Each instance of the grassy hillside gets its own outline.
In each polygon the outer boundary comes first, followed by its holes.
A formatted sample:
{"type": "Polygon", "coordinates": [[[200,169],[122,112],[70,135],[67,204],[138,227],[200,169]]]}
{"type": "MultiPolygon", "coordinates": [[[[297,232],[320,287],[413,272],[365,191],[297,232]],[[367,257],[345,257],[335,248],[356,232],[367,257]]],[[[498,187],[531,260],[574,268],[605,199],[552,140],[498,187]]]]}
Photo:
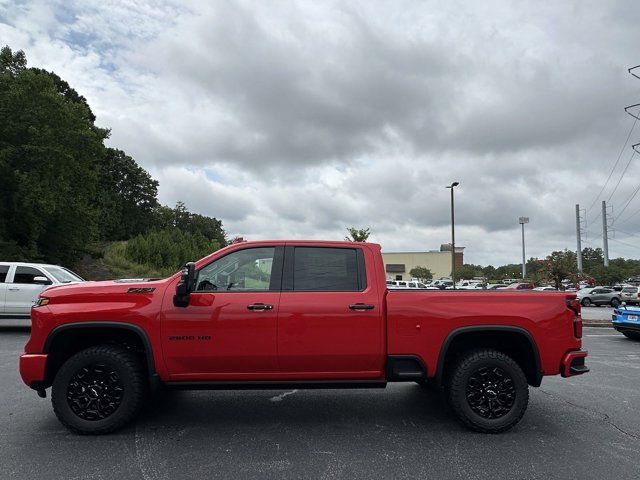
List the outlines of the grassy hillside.
{"type": "Polygon", "coordinates": [[[92,245],[89,253],[85,253],[74,268],[77,273],[87,280],[106,280],[122,278],[160,278],[168,276],[174,273],[178,269],[159,269],[130,261],[125,254],[126,242],[112,242],[92,245]]]}

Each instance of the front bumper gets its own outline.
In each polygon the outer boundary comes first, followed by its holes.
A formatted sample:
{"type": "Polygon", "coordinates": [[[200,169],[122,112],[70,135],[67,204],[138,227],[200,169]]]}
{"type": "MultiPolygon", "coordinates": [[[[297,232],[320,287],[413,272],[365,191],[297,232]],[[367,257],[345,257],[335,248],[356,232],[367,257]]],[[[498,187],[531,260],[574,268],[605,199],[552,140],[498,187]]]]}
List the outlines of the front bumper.
{"type": "Polygon", "coordinates": [[[47,358],[47,354],[24,354],[20,356],[19,367],[21,377],[25,384],[30,387],[36,389],[40,388],[45,379],[45,374],[47,358]]]}
{"type": "Polygon", "coordinates": [[[612,325],[614,329],[620,332],[628,331],[632,332],[636,332],[640,333],[640,323],[624,322],[612,322],[612,325]]]}
{"type": "Polygon", "coordinates": [[[563,358],[561,364],[561,373],[562,377],[569,377],[583,374],[589,372],[589,368],[585,364],[585,359],[589,352],[580,350],[581,351],[572,351],[567,353],[563,358]]]}

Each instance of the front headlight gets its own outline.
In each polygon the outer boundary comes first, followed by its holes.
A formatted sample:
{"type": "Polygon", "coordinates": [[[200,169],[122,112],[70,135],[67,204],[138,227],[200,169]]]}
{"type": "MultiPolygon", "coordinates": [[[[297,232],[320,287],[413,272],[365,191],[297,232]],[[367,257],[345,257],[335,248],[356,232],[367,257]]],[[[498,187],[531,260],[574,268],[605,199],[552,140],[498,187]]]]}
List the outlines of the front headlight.
{"type": "Polygon", "coordinates": [[[34,308],[47,305],[49,304],[50,300],[49,298],[40,296],[34,303],[33,308],[34,308]]]}

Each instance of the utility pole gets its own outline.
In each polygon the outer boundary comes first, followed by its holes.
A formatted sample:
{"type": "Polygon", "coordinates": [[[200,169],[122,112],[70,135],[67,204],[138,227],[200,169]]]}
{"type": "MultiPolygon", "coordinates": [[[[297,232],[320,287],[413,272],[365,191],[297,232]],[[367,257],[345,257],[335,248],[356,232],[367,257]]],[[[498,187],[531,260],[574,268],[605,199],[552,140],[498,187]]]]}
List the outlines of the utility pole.
{"type": "Polygon", "coordinates": [[[576,204],[576,224],[577,246],[577,264],[578,272],[581,273],[583,272],[582,254],[581,241],[581,236],[580,213],[579,204],[576,204]]]}
{"type": "Polygon", "coordinates": [[[603,200],[602,203],[603,239],[604,262],[604,266],[607,267],[609,266],[608,237],[607,214],[606,205],[606,201],[603,200]]]}
{"type": "Polygon", "coordinates": [[[529,223],[529,217],[519,217],[519,223],[521,224],[522,228],[522,279],[524,280],[526,277],[526,267],[525,246],[525,240],[524,225],[528,223],[529,223]]]}
{"type": "Polygon", "coordinates": [[[454,188],[459,185],[459,182],[453,182],[451,185],[446,187],[446,188],[451,190],[451,223],[452,235],[451,248],[452,270],[451,274],[453,285],[453,289],[456,290],[455,269],[455,226],[454,193],[454,188]]]}

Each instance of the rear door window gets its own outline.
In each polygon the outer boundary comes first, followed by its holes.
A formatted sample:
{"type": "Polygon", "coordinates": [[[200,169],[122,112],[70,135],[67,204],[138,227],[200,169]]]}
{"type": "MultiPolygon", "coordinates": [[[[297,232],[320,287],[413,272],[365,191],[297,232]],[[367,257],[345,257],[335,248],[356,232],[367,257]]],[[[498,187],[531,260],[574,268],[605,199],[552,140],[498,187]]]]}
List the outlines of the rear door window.
{"type": "Polygon", "coordinates": [[[36,284],[35,277],[43,277],[47,278],[45,274],[36,268],[23,266],[18,266],[14,276],[13,283],[20,284],[36,284]]]}
{"type": "Polygon", "coordinates": [[[358,249],[346,248],[314,247],[295,247],[293,257],[293,291],[360,291],[363,287],[359,269],[364,269],[364,262],[358,260],[358,249]]]}

